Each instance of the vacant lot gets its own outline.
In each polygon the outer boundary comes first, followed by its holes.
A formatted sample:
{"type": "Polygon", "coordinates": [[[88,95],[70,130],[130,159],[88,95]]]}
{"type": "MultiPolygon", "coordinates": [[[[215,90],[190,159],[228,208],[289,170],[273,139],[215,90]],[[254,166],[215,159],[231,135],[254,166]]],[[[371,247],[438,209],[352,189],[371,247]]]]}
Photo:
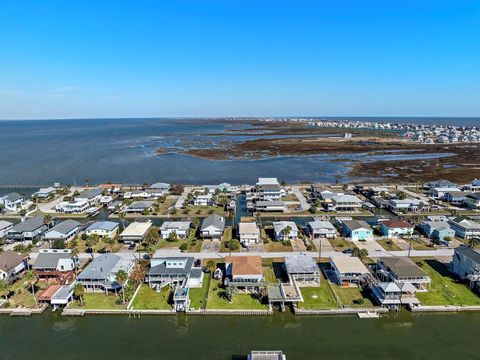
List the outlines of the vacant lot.
{"type": "Polygon", "coordinates": [[[262,310],[266,309],[266,305],[262,304],[250,294],[242,294],[242,293],[234,295],[233,299],[231,303],[226,300],[222,295],[223,289],[220,285],[221,285],[221,281],[213,279],[210,282],[210,286],[208,295],[207,306],[208,309],[231,309],[244,310],[257,309],[262,310]]]}
{"type": "Polygon", "coordinates": [[[126,308],[126,304],[122,304],[122,300],[121,296],[115,296],[114,294],[94,293],[85,293],[83,297],[83,305],[80,305],[80,301],[75,301],[70,304],[70,308],[87,309],[118,309],[118,310],[126,308]]]}
{"type": "Polygon", "coordinates": [[[172,308],[171,302],[172,291],[170,287],[168,286],[163,287],[159,293],[149,287],[147,284],[142,284],[140,289],[137,294],[133,302],[132,308],[138,310],[142,309],[145,310],[171,310],[172,308]]]}

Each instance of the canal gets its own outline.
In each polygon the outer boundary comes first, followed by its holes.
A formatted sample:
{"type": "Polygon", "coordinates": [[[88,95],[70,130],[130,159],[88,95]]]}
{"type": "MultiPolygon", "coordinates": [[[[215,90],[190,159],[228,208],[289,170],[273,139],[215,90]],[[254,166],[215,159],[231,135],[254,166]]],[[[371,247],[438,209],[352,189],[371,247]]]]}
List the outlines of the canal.
{"type": "Polygon", "coordinates": [[[385,316],[379,319],[359,319],[355,317],[296,317],[289,313],[265,317],[184,316],[186,315],[131,318],[124,316],[86,316],[82,318],[65,317],[58,313],[49,312],[28,318],[14,318],[0,315],[0,359],[58,359],[231,359],[246,354],[251,350],[284,350],[288,360],[301,359],[436,359],[445,358],[468,359],[479,358],[480,346],[477,336],[480,326],[480,313],[414,315],[404,310],[398,314],[385,316]]]}

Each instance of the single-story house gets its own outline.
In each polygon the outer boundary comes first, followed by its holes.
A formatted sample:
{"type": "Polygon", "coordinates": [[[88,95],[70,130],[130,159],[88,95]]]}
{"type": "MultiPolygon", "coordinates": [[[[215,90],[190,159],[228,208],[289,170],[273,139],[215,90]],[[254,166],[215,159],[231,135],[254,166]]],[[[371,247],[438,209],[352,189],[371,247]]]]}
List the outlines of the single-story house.
{"type": "Polygon", "coordinates": [[[94,234],[105,238],[113,238],[117,235],[119,228],[119,223],[110,221],[97,221],[92,224],[85,229],[85,234],[89,236],[94,234]]]}
{"type": "Polygon", "coordinates": [[[343,228],[343,232],[345,236],[350,238],[352,241],[363,240],[373,240],[374,238],[372,229],[365,221],[361,220],[357,220],[353,219],[354,220],[346,220],[342,222],[343,228]]]}
{"type": "Polygon", "coordinates": [[[10,230],[7,230],[6,237],[13,240],[19,241],[32,240],[37,237],[41,236],[48,228],[48,225],[44,223],[44,215],[39,215],[34,217],[26,219],[26,220],[13,226],[10,230]]]}
{"type": "Polygon", "coordinates": [[[285,268],[287,273],[290,277],[296,281],[303,282],[313,283],[320,284],[320,269],[316,261],[309,255],[305,253],[293,253],[285,256],[285,268]]]}
{"type": "Polygon", "coordinates": [[[467,207],[473,209],[480,209],[480,192],[475,192],[477,193],[473,193],[466,196],[464,202],[467,207]]]}
{"type": "Polygon", "coordinates": [[[410,283],[419,291],[428,291],[431,281],[430,277],[413,261],[409,258],[405,257],[385,257],[377,259],[376,275],[383,281],[392,281],[398,283],[410,283]]]}
{"type": "Polygon", "coordinates": [[[20,210],[24,207],[25,201],[25,200],[20,194],[13,192],[8,194],[7,194],[0,197],[0,204],[3,204],[4,206],[5,211],[10,212],[16,212],[20,210]]]}
{"type": "Polygon", "coordinates": [[[176,233],[177,237],[181,239],[186,239],[189,233],[189,229],[191,228],[191,221],[166,221],[161,225],[160,230],[160,232],[161,236],[165,239],[169,237],[171,233],[176,233]]]}
{"type": "Polygon", "coordinates": [[[315,238],[335,238],[336,236],[337,231],[333,224],[328,221],[323,221],[315,220],[317,221],[308,222],[307,226],[312,237],[315,238]]]}
{"type": "Polygon", "coordinates": [[[223,234],[225,227],[225,219],[219,215],[213,214],[208,216],[203,220],[201,228],[200,233],[203,238],[207,238],[220,239],[223,234]]]}
{"type": "Polygon", "coordinates": [[[451,228],[455,231],[456,235],[461,238],[468,239],[480,236],[480,224],[474,221],[466,219],[461,217],[457,217],[449,221],[451,228]]]}
{"type": "Polygon", "coordinates": [[[256,223],[257,222],[240,222],[239,225],[239,234],[240,242],[245,243],[243,244],[259,243],[260,241],[260,230],[256,223]]]}
{"type": "Polygon", "coordinates": [[[141,213],[145,211],[152,211],[155,203],[154,201],[135,201],[129,205],[125,210],[128,213],[141,213]]]}
{"type": "Polygon", "coordinates": [[[106,253],[108,254],[103,254],[97,257],[85,267],[85,269],[78,275],[77,282],[83,285],[86,291],[113,291],[117,292],[125,284],[119,284],[116,279],[116,274],[121,270],[125,271],[129,275],[134,267],[135,263],[134,259],[128,259],[112,253],[106,253]]]}
{"type": "Polygon", "coordinates": [[[275,240],[280,241],[295,239],[299,236],[299,231],[297,225],[292,221],[276,221],[278,222],[273,222],[275,240]]]}
{"type": "Polygon", "coordinates": [[[162,194],[168,194],[171,188],[171,185],[167,183],[158,182],[153,184],[148,188],[156,190],[161,191],[162,194]]]}
{"type": "Polygon", "coordinates": [[[194,267],[194,257],[155,257],[151,259],[150,268],[146,276],[145,281],[151,287],[162,287],[167,284],[184,285],[190,287],[197,287],[201,286],[203,279],[203,273],[202,269],[198,267],[194,267]]]}
{"type": "Polygon", "coordinates": [[[2,220],[0,220],[0,238],[3,238],[6,234],[7,231],[11,229],[14,225],[14,224],[8,221],[2,220]]]}
{"type": "Polygon", "coordinates": [[[41,199],[45,199],[56,194],[56,188],[52,187],[49,187],[45,188],[41,188],[35,193],[32,195],[34,196],[41,199]]]}
{"type": "Polygon", "coordinates": [[[148,234],[152,226],[152,222],[148,221],[143,222],[134,222],[129,224],[120,235],[120,240],[126,243],[135,242],[142,242],[148,234]]]}
{"type": "Polygon", "coordinates": [[[406,221],[400,220],[389,220],[381,222],[380,228],[382,235],[390,239],[395,238],[409,236],[413,235],[414,230],[414,226],[406,221]]]}
{"type": "Polygon", "coordinates": [[[24,257],[19,255],[15,251],[11,250],[7,250],[0,253],[0,280],[4,280],[8,282],[12,281],[16,275],[23,271],[26,267],[27,263],[24,257]]]}
{"type": "Polygon", "coordinates": [[[330,256],[330,265],[336,280],[340,284],[346,283],[350,283],[359,284],[369,273],[369,271],[359,258],[339,254],[330,256]]]}
{"type": "Polygon", "coordinates": [[[225,262],[226,274],[225,283],[228,285],[233,285],[239,287],[246,287],[246,288],[258,286],[263,279],[263,270],[261,256],[225,256],[225,262]]]}
{"type": "Polygon", "coordinates": [[[78,235],[80,227],[80,223],[74,220],[69,219],[59,223],[47,231],[43,234],[43,238],[47,241],[61,240],[68,241],[74,238],[78,235]]]}

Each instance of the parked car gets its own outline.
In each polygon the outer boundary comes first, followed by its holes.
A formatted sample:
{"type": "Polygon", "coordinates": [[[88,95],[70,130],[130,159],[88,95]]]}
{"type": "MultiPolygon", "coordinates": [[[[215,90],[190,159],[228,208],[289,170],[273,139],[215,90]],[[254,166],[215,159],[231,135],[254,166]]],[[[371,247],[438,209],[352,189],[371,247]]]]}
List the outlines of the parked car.
{"type": "Polygon", "coordinates": [[[136,246],[136,244],[135,243],[131,243],[128,247],[128,250],[134,250],[136,246]]]}
{"type": "Polygon", "coordinates": [[[351,249],[346,249],[342,251],[342,253],[351,255],[353,252],[353,250],[351,249]]]}

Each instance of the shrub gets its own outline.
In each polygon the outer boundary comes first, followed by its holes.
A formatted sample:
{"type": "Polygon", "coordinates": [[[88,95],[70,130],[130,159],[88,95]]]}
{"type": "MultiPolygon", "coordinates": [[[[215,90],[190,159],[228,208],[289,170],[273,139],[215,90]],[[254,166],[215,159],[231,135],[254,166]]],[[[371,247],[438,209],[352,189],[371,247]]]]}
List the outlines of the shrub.
{"type": "Polygon", "coordinates": [[[179,248],[183,251],[188,250],[188,245],[187,243],[183,243],[179,248]]]}
{"type": "Polygon", "coordinates": [[[364,299],[362,298],[357,298],[359,299],[355,299],[354,298],[353,303],[359,305],[363,305],[364,303],[364,299]]]}

